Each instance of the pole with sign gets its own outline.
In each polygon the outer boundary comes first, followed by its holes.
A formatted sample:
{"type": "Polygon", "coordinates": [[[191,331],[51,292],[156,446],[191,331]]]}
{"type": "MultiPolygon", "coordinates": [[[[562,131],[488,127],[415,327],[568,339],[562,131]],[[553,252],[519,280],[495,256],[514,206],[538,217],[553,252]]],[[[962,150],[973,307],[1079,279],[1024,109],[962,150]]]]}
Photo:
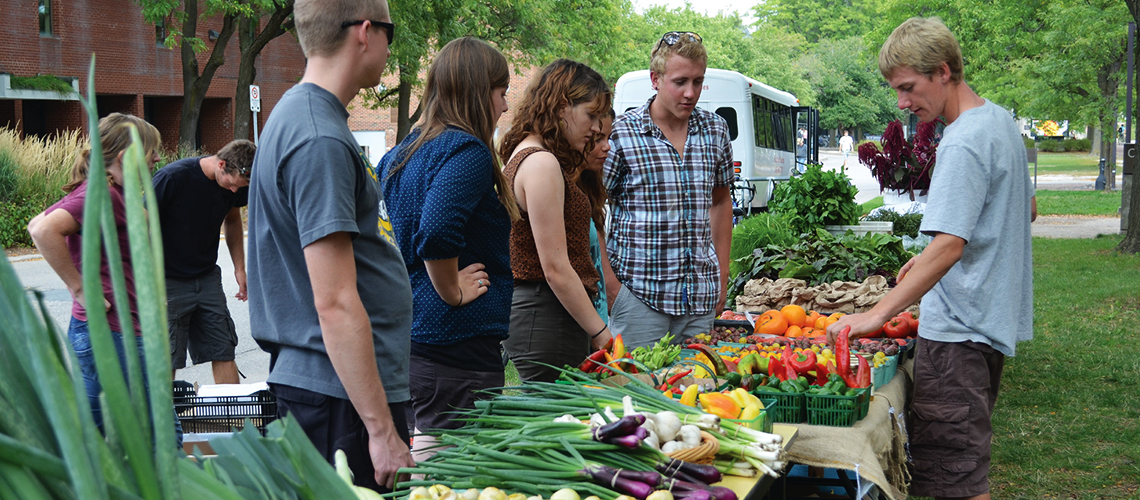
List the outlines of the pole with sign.
{"type": "Polygon", "coordinates": [[[260,101],[260,90],[258,85],[250,85],[250,108],[252,112],[254,135],[254,141],[255,145],[258,145],[258,114],[261,110],[260,101]]]}

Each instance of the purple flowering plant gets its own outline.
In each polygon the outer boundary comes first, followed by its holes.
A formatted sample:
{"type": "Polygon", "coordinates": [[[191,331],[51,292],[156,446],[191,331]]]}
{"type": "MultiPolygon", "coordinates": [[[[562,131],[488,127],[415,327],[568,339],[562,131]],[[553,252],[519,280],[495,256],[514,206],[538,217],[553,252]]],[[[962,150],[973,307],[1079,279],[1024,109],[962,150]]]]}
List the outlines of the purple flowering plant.
{"type": "Polygon", "coordinates": [[[858,146],[858,156],[860,163],[870,168],[874,177],[879,183],[881,192],[890,190],[908,193],[912,202],[915,198],[915,190],[921,195],[927,194],[936,160],[936,148],[941,137],[936,132],[936,127],[941,119],[929,122],[919,122],[915,136],[911,141],[906,141],[901,122],[896,120],[889,123],[880,141],[881,146],[869,142],[858,146]]]}

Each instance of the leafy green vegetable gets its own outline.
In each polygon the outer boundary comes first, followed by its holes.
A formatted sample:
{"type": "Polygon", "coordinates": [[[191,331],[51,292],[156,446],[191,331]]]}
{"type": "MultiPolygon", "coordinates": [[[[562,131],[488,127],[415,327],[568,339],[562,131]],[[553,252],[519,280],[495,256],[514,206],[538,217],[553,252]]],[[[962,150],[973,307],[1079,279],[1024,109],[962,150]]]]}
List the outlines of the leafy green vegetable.
{"type": "Polygon", "coordinates": [[[861,282],[869,276],[876,274],[893,277],[912,255],[903,248],[901,237],[879,233],[869,233],[863,236],[856,236],[850,231],[839,237],[834,236],[822,229],[818,229],[795,244],[786,246],[770,245],[755,249],[752,255],[739,259],[738,263],[746,270],[730,282],[729,296],[734,297],[740,293],[749,280],[767,277],[771,279],[794,278],[807,281],[809,286],[836,281],[850,281],[861,282]]]}
{"type": "Polygon", "coordinates": [[[897,235],[907,235],[913,238],[917,237],[923,216],[922,212],[914,212],[900,213],[893,210],[883,209],[863,219],[866,221],[888,221],[893,222],[893,233],[897,235]]]}
{"type": "Polygon", "coordinates": [[[849,225],[858,223],[859,207],[854,200],[858,190],[851,182],[850,178],[842,173],[822,170],[822,165],[811,163],[803,174],[777,185],[773,195],[773,202],[768,206],[771,212],[784,217],[795,234],[809,233],[826,225],[849,225]]]}
{"type": "Polygon", "coordinates": [[[779,215],[768,212],[760,212],[744,219],[733,228],[732,241],[730,251],[730,280],[745,269],[736,260],[751,255],[754,249],[771,244],[790,246],[796,242],[798,234],[792,230],[785,218],[779,215]]]}

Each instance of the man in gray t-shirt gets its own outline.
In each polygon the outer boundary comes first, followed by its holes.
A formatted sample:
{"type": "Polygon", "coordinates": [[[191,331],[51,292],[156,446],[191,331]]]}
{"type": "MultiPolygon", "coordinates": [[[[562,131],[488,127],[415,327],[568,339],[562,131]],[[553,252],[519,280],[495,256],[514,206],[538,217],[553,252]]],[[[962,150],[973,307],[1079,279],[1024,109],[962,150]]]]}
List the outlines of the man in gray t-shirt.
{"type": "Polygon", "coordinates": [[[963,80],[961,51],[953,34],[937,19],[911,18],[894,30],[879,52],[880,71],[898,95],[898,107],[914,112],[923,123],[942,117],[947,124],[940,144],[921,231],[934,237],[928,247],[899,270],[898,285],[869,312],[846,316],[827,328],[832,343],[843,328],[850,327],[850,337],[861,337],[881,327],[888,319],[921,298],[921,321],[914,368],[915,383],[909,427],[911,495],[989,500],[988,472],[990,463],[991,417],[997,396],[1005,356],[1014,356],[1016,342],[1032,339],[1032,265],[1030,223],[1035,216],[1033,189],[1028,176],[1024,146],[1010,113],[977,95],[963,80]]]}
{"type": "Polygon", "coordinates": [[[364,158],[347,124],[347,105],[362,88],[379,85],[394,32],[385,0],[297,0],[294,9],[296,31],[308,61],[301,83],[286,92],[271,113],[257,151],[249,195],[249,292],[251,325],[254,338],[271,356],[269,383],[278,400],[278,411],[295,417],[317,449],[331,462],[335,450],[344,449],[357,484],[381,491],[392,488],[398,468],[412,466],[403,404],[410,399],[408,378],[412,298],[408,275],[382,206],[376,171],[364,158]]]}

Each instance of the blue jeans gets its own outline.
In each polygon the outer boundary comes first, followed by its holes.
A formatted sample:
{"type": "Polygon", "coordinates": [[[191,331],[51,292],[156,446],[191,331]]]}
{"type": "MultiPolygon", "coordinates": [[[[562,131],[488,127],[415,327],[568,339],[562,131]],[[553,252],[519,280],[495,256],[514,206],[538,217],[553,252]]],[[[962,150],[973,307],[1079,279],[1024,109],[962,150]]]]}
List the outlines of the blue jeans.
{"type": "MultiPolygon", "coordinates": [[[[90,336],[87,322],[72,317],[69,325],[68,336],[71,344],[76,353],[95,423],[102,433],[103,423],[99,399],[99,395],[102,391],[98,378],[90,336]]],[[[112,335],[117,352],[124,378],[127,378],[125,348],[121,332],[112,331],[112,335]]],[[[145,376],[145,359],[142,342],[138,338],[137,347],[139,360],[144,372],[144,391],[147,395],[149,405],[149,389],[145,376]]],[[[178,449],[182,449],[183,431],[176,412],[174,418],[176,442],[178,449]]]]}

